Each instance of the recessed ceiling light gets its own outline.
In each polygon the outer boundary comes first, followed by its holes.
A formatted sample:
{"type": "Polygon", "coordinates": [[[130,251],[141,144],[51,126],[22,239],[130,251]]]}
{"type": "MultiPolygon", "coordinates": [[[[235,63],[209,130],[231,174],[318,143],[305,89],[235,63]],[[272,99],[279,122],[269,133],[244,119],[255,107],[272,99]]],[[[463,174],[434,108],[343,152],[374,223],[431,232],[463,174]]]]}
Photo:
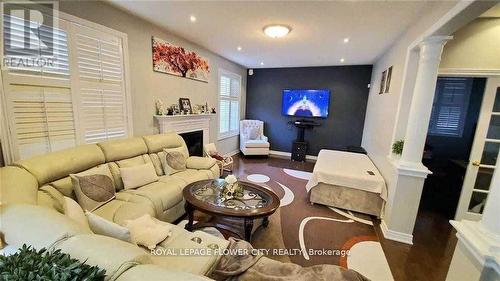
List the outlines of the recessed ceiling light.
{"type": "Polygon", "coordinates": [[[272,38],[278,38],[286,36],[291,30],[291,28],[284,25],[271,25],[264,27],[264,29],[263,30],[266,35],[272,38]]]}
{"type": "Polygon", "coordinates": [[[194,23],[195,21],[196,23],[197,18],[193,15],[190,16],[190,21],[194,23]]]}
{"type": "Polygon", "coordinates": [[[340,60],[341,63],[345,62],[345,60],[346,59],[342,58],[340,60]]]}
{"type": "Polygon", "coordinates": [[[260,65],[263,66],[264,64],[264,62],[260,62],[260,65]]]}
{"type": "Polygon", "coordinates": [[[241,51],[242,49],[241,45],[240,47],[239,45],[237,48],[238,51],[241,51]]]}
{"type": "Polygon", "coordinates": [[[345,43],[348,43],[350,39],[347,37],[343,39],[344,44],[345,43]]]}

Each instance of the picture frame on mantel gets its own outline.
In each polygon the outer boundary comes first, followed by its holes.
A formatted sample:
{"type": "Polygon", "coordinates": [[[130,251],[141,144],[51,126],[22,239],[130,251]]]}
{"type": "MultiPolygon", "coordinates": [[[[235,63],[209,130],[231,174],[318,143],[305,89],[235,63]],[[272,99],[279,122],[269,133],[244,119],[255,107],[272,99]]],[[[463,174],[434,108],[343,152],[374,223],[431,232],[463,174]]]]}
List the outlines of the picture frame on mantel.
{"type": "Polygon", "coordinates": [[[192,114],[192,108],[191,103],[189,98],[179,98],[179,103],[180,111],[184,113],[187,113],[192,114]]]}
{"type": "Polygon", "coordinates": [[[384,93],[389,93],[390,89],[391,80],[392,76],[392,72],[393,66],[392,66],[388,68],[385,81],[385,89],[384,93]]]}

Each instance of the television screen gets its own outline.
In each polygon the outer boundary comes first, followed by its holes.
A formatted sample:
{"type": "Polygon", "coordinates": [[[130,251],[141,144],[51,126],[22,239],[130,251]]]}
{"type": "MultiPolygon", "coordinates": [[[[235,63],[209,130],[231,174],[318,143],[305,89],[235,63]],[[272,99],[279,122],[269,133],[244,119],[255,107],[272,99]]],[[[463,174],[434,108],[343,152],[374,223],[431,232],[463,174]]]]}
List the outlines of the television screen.
{"type": "Polygon", "coordinates": [[[316,90],[310,89],[283,89],[282,110],[283,115],[299,117],[317,117],[326,118],[328,114],[330,91],[326,89],[320,89],[316,90]]]}

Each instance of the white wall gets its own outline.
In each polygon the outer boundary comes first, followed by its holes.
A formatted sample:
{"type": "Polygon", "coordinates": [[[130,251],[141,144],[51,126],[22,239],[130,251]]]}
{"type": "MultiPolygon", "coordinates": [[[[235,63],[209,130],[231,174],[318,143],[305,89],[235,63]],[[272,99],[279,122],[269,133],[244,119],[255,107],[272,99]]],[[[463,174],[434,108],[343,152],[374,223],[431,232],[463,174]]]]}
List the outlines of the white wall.
{"type": "MultiPolygon", "coordinates": [[[[242,75],[242,91],[241,116],[244,116],[246,93],[246,68],[234,63],[171,33],[166,30],[128,13],[102,2],[92,1],[60,1],[59,6],[61,11],[108,27],[126,33],[128,37],[129,52],[134,134],[137,136],[158,133],[159,129],[153,118],[155,111],[155,100],[160,99],[167,105],[177,103],[180,97],[189,97],[192,104],[204,104],[208,102],[209,106],[218,108],[218,72],[220,68],[242,75]],[[173,43],[195,51],[209,60],[210,68],[209,82],[207,83],[191,80],[153,71],[151,38],[153,35],[173,43]]],[[[217,145],[220,152],[226,153],[238,150],[238,136],[218,141],[217,145]]],[[[218,127],[217,118],[213,118],[210,128],[210,138],[212,142],[217,141],[217,133],[218,127]]]]}
{"type": "MultiPolygon", "coordinates": [[[[407,53],[409,46],[416,40],[430,27],[452,8],[457,3],[453,1],[444,1],[440,2],[432,2],[432,7],[419,17],[419,20],[410,26],[392,47],[379,58],[374,65],[363,134],[362,146],[366,149],[370,157],[382,174],[385,179],[388,186],[388,200],[386,208],[386,216],[387,224],[391,227],[388,214],[398,211],[392,209],[395,192],[394,182],[395,180],[395,169],[390,160],[387,156],[391,154],[391,147],[394,140],[401,139],[404,135],[406,127],[401,125],[407,123],[407,116],[410,103],[401,101],[402,97],[410,98],[412,90],[408,88],[412,81],[403,81],[404,72],[406,65],[408,55],[416,55],[407,53]],[[393,65],[390,93],[378,94],[382,71],[393,65]],[[400,103],[403,103],[400,112],[398,114],[398,108],[400,103]]],[[[406,77],[413,77],[416,75],[409,75],[406,77]]]]}
{"type": "Polygon", "coordinates": [[[441,70],[458,69],[493,69],[500,70],[500,18],[478,18],[462,28],[453,34],[454,39],[445,45],[440,66],[441,70]]]}

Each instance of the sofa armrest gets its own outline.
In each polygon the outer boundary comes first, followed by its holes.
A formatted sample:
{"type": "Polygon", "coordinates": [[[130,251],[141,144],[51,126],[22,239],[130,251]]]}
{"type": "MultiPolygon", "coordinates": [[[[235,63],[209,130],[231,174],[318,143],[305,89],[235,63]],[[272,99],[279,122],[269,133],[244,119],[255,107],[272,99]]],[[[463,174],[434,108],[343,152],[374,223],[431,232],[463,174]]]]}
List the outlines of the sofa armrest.
{"type": "Polygon", "coordinates": [[[188,156],[186,163],[186,167],[189,169],[208,170],[215,165],[216,165],[217,161],[213,158],[194,156],[190,156],[189,158],[188,156]]]}

